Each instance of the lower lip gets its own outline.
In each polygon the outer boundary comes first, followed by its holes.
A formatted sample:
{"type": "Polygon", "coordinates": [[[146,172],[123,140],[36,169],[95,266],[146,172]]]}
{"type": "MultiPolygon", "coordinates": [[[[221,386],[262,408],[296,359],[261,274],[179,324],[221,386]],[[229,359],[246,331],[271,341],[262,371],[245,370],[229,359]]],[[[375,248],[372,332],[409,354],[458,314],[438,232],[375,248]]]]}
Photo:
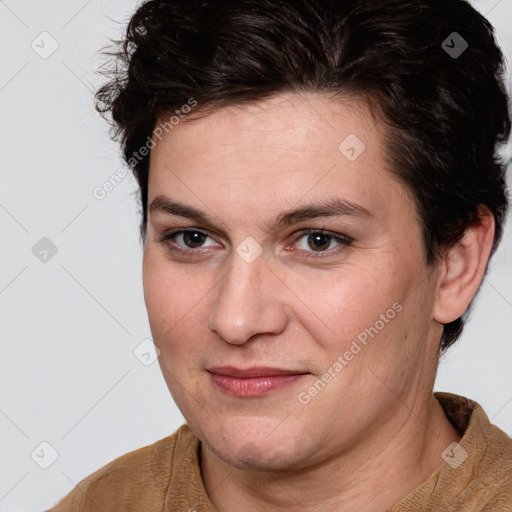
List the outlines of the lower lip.
{"type": "Polygon", "coordinates": [[[263,377],[251,377],[247,378],[237,377],[215,374],[211,373],[212,380],[220,389],[234,395],[246,397],[253,397],[265,395],[277,390],[281,389],[305,377],[307,374],[280,375],[263,377]]]}

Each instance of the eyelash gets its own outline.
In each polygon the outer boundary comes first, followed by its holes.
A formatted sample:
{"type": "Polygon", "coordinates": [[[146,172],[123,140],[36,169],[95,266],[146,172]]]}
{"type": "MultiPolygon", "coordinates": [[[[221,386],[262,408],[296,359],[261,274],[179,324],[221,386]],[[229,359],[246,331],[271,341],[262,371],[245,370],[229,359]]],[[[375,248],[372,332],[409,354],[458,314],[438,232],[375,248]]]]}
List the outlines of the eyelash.
{"type": "MultiPolygon", "coordinates": [[[[309,251],[299,250],[307,254],[304,257],[305,259],[323,257],[323,253],[329,256],[336,254],[345,247],[351,246],[353,239],[345,235],[341,235],[320,229],[307,229],[300,231],[300,236],[295,240],[297,241],[306,236],[312,234],[320,234],[329,237],[333,240],[341,244],[341,246],[337,248],[324,251],[309,251]]],[[[165,244],[170,251],[187,255],[196,255],[202,249],[201,247],[194,249],[188,248],[188,249],[178,246],[173,241],[172,245],[167,242],[171,241],[179,235],[187,233],[199,233],[204,236],[209,237],[207,233],[197,229],[182,229],[166,233],[157,239],[158,242],[165,244]]]]}

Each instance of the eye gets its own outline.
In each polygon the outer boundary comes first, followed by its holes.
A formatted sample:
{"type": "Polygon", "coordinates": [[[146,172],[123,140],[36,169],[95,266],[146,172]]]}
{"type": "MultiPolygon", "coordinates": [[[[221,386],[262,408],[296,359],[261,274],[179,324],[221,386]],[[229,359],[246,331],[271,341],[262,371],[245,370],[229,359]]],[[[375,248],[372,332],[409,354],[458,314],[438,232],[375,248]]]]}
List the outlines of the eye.
{"type": "MultiPolygon", "coordinates": [[[[305,257],[321,257],[327,252],[326,256],[339,252],[339,250],[351,244],[353,240],[347,236],[316,229],[302,230],[301,235],[295,245],[301,253],[305,253],[305,257]]],[[[217,245],[207,234],[201,231],[189,229],[187,230],[179,230],[164,234],[158,241],[165,244],[170,251],[188,254],[201,253],[200,249],[217,245]],[[208,244],[204,244],[208,239],[212,241],[208,244]]]]}
{"type": "Polygon", "coordinates": [[[332,250],[331,252],[333,242],[339,244],[333,248],[343,246],[347,246],[352,243],[352,239],[343,235],[336,234],[320,230],[311,230],[302,231],[302,235],[296,245],[302,251],[312,253],[339,252],[332,250]]]}
{"type": "Polygon", "coordinates": [[[215,245],[215,242],[208,245],[203,245],[206,239],[211,238],[206,234],[197,230],[180,230],[174,232],[168,233],[158,240],[159,242],[166,243],[171,240],[174,244],[167,244],[171,250],[191,251],[202,248],[215,245]]]}

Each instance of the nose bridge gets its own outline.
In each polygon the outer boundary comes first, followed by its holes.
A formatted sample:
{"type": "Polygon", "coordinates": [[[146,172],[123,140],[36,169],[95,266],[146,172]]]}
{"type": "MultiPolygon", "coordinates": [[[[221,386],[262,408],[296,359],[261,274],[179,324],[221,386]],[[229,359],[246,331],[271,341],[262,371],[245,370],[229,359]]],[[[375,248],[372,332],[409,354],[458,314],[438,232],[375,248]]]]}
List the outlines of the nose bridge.
{"type": "Polygon", "coordinates": [[[279,288],[274,281],[279,282],[267,265],[263,253],[252,261],[233,251],[230,269],[214,290],[214,300],[208,319],[208,328],[216,332],[227,342],[234,344],[242,344],[255,334],[262,333],[277,333],[284,329],[286,322],[286,315],[278,298],[279,288]]]}

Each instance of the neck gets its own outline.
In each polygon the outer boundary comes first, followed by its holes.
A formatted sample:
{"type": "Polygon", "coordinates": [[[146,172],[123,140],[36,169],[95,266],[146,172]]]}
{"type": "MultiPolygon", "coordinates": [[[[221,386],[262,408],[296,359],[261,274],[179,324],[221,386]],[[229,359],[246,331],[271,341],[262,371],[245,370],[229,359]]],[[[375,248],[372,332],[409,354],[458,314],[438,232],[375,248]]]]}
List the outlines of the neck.
{"type": "Polygon", "coordinates": [[[439,402],[431,394],[427,403],[417,404],[412,409],[402,406],[400,415],[395,415],[369,436],[350,449],[333,455],[330,459],[317,466],[283,472],[272,472],[249,469],[242,470],[222,462],[202,442],[201,447],[201,468],[204,485],[211,502],[219,512],[227,512],[240,509],[256,512],[274,510],[284,511],[301,509],[313,512],[348,511],[379,512],[394,505],[429,478],[443,462],[441,454],[450,443],[460,441],[461,437],[448,420],[439,402]]]}

